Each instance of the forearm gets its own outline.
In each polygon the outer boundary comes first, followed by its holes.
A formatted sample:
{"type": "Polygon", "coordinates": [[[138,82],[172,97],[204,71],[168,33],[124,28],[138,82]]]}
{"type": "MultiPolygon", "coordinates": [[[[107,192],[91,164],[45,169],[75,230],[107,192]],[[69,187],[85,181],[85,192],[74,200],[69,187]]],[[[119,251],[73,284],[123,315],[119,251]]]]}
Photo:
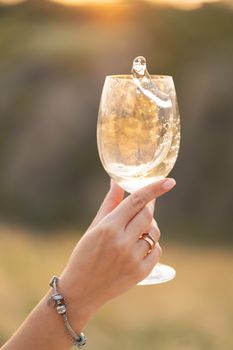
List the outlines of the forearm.
{"type": "MultiPolygon", "coordinates": [[[[56,311],[52,306],[48,306],[47,302],[51,294],[51,290],[47,294],[34,309],[20,327],[17,331],[1,349],[2,350],[56,350],[69,350],[72,346],[72,339],[66,331],[62,317],[58,315],[56,311]]],[[[90,317],[85,314],[79,314],[79,318],[75,316],[75,310],[71,310],[72,304],[68,309],[70,322],[74,329],[78,332],[82,331],[90,317]]]]}

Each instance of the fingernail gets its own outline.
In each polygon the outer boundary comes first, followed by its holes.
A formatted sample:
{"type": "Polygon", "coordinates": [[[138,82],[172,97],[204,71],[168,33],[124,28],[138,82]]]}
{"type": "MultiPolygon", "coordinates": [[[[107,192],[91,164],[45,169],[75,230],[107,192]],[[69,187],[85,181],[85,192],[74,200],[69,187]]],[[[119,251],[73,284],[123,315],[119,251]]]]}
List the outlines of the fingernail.
{"type": "Polygon", "coordinates": [[[169,179],[171,178],[167,179],[161,184],[161,189],[166,190],[168,190],[172,188],[176,185],[176,181],[173,179],[169,179]]]}

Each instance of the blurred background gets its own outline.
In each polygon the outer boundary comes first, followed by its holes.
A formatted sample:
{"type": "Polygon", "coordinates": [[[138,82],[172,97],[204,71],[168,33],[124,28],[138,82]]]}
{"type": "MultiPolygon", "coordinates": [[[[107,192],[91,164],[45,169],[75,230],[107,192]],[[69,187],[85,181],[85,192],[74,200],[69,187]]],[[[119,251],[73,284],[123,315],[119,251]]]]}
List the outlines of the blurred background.
{"type": "Polygon", "coordinates": [[[96,126],[99,101],[105,76],[111,74],[126,74],[130,72],[133,59],[140,54],[147,58],[149,73],[172,75],[176,85],[182,124],[181,148],[177,162],[171,174],[177,181],[177,188],[157,202],[157,217],[162,233],[163,261],[177,267],[177,278],[170,283],[153,287],[138,287],[103,308],[89,326],[89,348],[123,349],[200,350],[232,350],[233,304],[232,256],[233,230],[232,210],[233,206],[233,135],[233,1],[169,0],[132,1],[36,0],[0,0],[0,298],[1,302],[0,329],[0,344],[8,338],[46,291],[50,276],[61,271],[79,236],[84,233],[109,187],[109,180],[100,163],[96,143],[96,126]]]}

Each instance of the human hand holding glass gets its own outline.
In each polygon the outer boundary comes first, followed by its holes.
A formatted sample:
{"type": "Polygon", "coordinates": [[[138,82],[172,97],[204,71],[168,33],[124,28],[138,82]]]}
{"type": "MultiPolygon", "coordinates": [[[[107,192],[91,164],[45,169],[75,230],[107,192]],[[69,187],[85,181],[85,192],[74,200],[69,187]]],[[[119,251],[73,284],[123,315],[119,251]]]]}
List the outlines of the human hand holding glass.
{"type": "MultiPolygon", "coordinates": [[[[154,221],[151,226],[153,215],[153,204],[157,198],[174,188],[175,181],[171,179],[165,179],[149,185],[140,189],[123,200],[125,191],[113,181],[111,187],[90,227],[76,245],[59,279],[59,293],[64,296],[67,301],[69,322],[76,333],[80,334],[98,309],[110,300],[124,293],[147,275],[159,260],[161,253],[161,248],[157,243],[146,259],[144,257],[148,250],[146,242],[138,240],[139,235],[150,225],[156,241],[159,239],[159,232],[154,221]]],[[[55,290],[50,290],[34,309],[16,332],[1,349],[6,350],[19,349],[17,350],[32,349],[37,350],[52,349],[63,350],[71,348],[70,335],[65,336],[64,324],[54,309],[50,299],[55,290]]]]}
{"type": "MultiPolygon", "coordinates": [[[[103,165],[108,174],[125,190],[130,193],[149,184],[165,178],[174,166],[178,154],[180,139],[180,121],[175,89],[172,77],[164,76],[149,75],[146,68],[146,60],[140,56],[135,59],[131,75],[123,75],[107,76],[104,85],[100,104],[97,129],[97,137],[99,154],[103,165]]],[[[157,264],[151,274],[140,284],[153,284],[165,282],[175,277],[175,270],[169,266],[157,264]]]]}

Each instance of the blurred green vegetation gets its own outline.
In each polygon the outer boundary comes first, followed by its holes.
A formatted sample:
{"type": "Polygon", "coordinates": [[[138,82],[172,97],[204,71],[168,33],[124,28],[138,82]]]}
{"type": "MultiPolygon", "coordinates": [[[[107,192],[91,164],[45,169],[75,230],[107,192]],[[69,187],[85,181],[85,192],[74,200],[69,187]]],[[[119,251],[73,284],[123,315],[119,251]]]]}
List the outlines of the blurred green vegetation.
{"type": "Polygon", "coordinates": [[[16,6],[0,6],[0,216],[2,224],[15,223],[43,229],[72,226],[83,227],[94,214],[108,187],[108,179],[99,161],[96,144],[96,123],[99,103],[104,77],[108,74],[129,73],[133,58],[140,54],[147,57],[150,73],[173,75],[176,85],[182,121],[182,140],[180,154],[172,174],[177,179],[177,188],[159,202],[157,209],[160,226],[165,229],[167,240],[178,239],[183,241],[232,242],[233,172],[232,150],[233,146],[233,106],[232,102],[233,82],[233,10],[221,3],[205,5],[196,10],[187,11],[153,5],[142,1],[125,2],[119,5],[106,5],[87,7],[66,7],[39,0],[32,0],[16,6]]]}

